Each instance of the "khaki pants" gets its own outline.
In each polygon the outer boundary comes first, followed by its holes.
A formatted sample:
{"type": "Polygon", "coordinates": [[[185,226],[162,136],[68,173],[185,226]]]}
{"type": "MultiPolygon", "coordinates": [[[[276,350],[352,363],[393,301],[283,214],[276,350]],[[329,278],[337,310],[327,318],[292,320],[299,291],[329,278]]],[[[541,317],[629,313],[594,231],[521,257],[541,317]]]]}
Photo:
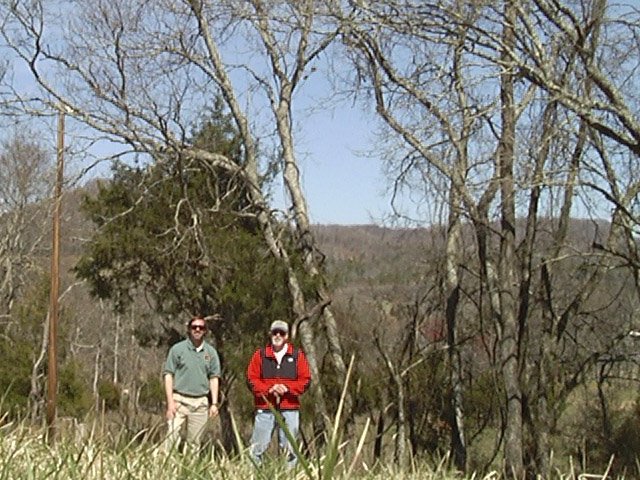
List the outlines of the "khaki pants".
{"type": "Polygon", "coordinates": [[[204,431],[208,417],[208,396],[196,397],[188,397],[174,392],[173,397],[178,406],[175,417],[168,422],[168,433],[166,441],[167,448],[175,448],[176,444],[180,438],[181,431],[186,420],[187,427],[186,440],[190,446],[199,447],[202,435],[204,431]]]}

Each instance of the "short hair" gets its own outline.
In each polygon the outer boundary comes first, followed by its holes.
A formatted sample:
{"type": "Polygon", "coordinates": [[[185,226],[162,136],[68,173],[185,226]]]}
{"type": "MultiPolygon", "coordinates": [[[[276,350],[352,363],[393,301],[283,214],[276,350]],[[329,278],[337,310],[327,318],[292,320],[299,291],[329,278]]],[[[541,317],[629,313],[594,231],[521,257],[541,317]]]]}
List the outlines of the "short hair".
{"type": "Polygon", "coordinates": [[[187,326],[187,327],[191,327],[192,323],[196,320],[200,320],[204,321],[205,325],[206,328],[207,324],[207,323],[204,317],[199,315],[195,315],[188,321],[187,326]]]}

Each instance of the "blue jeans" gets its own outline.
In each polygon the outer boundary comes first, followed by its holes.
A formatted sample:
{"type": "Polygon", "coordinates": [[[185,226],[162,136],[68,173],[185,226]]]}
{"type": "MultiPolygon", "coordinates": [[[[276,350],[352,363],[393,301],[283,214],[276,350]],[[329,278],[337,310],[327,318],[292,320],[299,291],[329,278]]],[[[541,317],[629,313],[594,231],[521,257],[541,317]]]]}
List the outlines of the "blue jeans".
{"type": "MultiPolygon", "coordinates": [[[[283,429],[279,427],[276,421],[273,411],[260,409],[256,411],[254,427],[251,439],[251,446],[250,455],[259,466],[262,462],[262,456],[269,446],[273,433],[274,428],[278,426],[278,438],[280,448],[287,452],[287,463],[289,467],[294,467],[297,462],[297,458],[293,450],[290,445],[283,429]]],[[[282,416],[287,429],[293,438],[297,439],[299,428],[299,410],[284,410],[279,412],[282,416]]]]}

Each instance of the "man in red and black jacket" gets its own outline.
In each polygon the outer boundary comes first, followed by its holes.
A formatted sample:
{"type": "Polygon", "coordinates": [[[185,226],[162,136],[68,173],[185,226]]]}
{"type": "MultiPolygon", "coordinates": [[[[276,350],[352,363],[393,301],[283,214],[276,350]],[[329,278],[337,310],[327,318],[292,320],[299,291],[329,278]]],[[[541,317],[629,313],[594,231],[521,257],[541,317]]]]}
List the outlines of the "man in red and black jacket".
{"type": "MultiPolygon", "coordinates": [[[[286,427],[295,439],[299,430],[299,396],[303,394],[310,385],[311,377],[308,363],[303,351],[288,342],[289,326],[285,321],[277,320],[270,325],[270,343],[265,347],[256,350],[251,359],[247,371],[247,380],[254,397],[255,412],[255,420],[251,443],[251,455],[257,465],[261,464],[263,454],[268,447],[276,424],[275,416],[270,407],[278,411],[283,417],[286,427]]],[[[279,444],[282,449],[286,449],[288,455],[287,462],[290,467],[296,466],[297,458],[287,439],[283,429],[279,429],[279,444]]]]}

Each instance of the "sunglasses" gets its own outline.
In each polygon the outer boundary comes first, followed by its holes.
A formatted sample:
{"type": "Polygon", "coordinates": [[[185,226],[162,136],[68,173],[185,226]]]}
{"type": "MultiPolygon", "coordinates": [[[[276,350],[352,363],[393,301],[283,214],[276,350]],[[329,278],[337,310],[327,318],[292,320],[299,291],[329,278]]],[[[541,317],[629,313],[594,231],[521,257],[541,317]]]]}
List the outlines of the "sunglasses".
{"type": "Polygon", "coordinates": [[[287,334],[288,333],[282,330],[272,330],[271,333],[274,336],[278,335],[282,336],[286,336],[287,334]]]}
{"type": "Polygon", "coordinates": [[[193,325],[189,328],[194,331],[204,331],[206,330],[206,326],[202,325],[193,325]]]}

